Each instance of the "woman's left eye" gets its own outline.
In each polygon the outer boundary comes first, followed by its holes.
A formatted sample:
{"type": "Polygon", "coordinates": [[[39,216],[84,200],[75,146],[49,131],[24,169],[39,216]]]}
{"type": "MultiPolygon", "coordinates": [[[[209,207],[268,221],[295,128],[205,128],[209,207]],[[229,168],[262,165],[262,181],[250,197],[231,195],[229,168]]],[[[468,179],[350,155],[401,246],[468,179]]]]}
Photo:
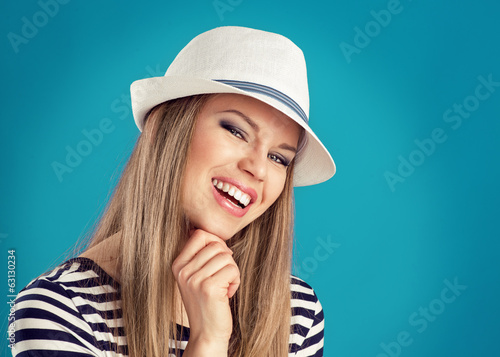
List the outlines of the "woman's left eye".
{"type": "Polygon", "coordinates": [[[284,158],[275,154],[269,154],[268,157],[273,161],[277,162],[277,163],[282,165],[286,167],[289,166],[290,162],[284,158]]]}

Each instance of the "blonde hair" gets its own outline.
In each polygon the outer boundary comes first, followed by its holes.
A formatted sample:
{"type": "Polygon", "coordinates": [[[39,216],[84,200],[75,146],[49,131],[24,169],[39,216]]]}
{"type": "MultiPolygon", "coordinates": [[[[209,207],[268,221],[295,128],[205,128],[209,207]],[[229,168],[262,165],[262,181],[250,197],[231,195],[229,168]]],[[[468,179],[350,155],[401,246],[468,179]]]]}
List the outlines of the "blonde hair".
{"type": "MultiPolygon", "coordinates": [[[[153,108],[147,117],[144,127],[121,177],[103,214],[93,233],[88,250],[121,230],[121,248],[118,258],[120,278],[123,320],[129,355],[135,357],[143,356],[152,357],[167,356],[169,351],[169,340],[179,341],[181,332],[176,329],[176,282],[171,270],[172,263],[179,253],[181,240],[188,236],[188,222],[181,208],[180,189],[185,168],[192,135],[198,114],[211,95],[199,95],[168,101],[153,108]]],[[[288,343],[290,331],[290,277],[293,229],[293,161],[287,170],[287,180],[282,193],[273,205],[257,219],[226,242],[234,252],[234,258],[241,272],[241,284],[236,294],[230,301],[233,318],[233,331],[230,342],[229,356],[239,357],[288,356],[288,343]]]]}

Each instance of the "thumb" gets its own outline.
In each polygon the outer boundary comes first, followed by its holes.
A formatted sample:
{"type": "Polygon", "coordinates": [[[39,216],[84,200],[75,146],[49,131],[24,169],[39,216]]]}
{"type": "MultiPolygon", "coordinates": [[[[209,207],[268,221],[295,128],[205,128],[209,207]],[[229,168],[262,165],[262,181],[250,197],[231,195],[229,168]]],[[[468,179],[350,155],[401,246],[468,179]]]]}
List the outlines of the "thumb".
{"type": "Polygon", "coordinates": [[[227,294],[228,298],[232,298],[235,294],[237,290],[239,287],[240,283],[239,282],[237,283],[230,283],[229,287],[228,288],[228,292],[227,294]]]}

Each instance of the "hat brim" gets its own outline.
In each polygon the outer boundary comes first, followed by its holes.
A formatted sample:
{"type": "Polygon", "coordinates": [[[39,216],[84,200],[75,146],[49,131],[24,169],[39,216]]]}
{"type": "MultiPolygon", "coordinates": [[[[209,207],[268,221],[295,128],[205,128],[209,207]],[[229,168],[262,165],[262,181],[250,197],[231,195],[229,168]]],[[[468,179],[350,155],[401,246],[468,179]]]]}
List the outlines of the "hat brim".
{"type": "Polygon", "coordinates": [[[143,79],[135,81],[131,84],[131,97],[133,116],[138,128],[142,132],[145,115],[155,106],[169,100],[200,94],[219,93],[230,93],[239,94],[255,98],[279,110],[305,129],[307,142],[296,159],[293,186],[304,186],[316,184],[326,181],[335,174],[336,168],[334,161],[328,151],[309,126],[293,109],[270,96],[254,92],[245,91],[226,84],[211,80],[193,77],[181,76],[164,76],[143,79]]]}

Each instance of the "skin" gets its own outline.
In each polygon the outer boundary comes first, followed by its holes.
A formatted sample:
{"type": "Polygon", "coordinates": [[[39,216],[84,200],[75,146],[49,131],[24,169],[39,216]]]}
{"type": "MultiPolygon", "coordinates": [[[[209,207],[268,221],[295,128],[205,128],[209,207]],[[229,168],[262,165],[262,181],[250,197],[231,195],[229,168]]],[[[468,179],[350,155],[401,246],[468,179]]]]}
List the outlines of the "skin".
{"type": "Polygon", "coordinates": [[[249,97],[233,94],[221,94],[210,99],[199,114],[194,131],[182,188],[183,207],[193,227],[191,234],[180,254],[174,262],[172,267],[190,324],[190,339],[184,356],[226,356],[232,329],[232,319],[228,300],[234,295],[240,284],[239,270],[225,241],[258,217],[272,205],[282,192],[286,178],[287,163],[293,159],[296,153],[288,148],[296,148],[301,130],[297,124],[285,115],[264,103],[249,97]],[[236,217],[222,208],[214,198],[212,183],[213,177],[229,177],[255,190],[258,196],[243,217],[236,217]],[[251,119],[251,125],[244,117],[251,119]]]}
{"type": "Polygon", "coordinates": [[[279,157],[289,162],[295,157],[295,152],[279,147],[284,144],[296,148],[300,131],[299,125],[277,110],[256,99],[236,94],[219,94],[206,103],[197,120],[191,144],[182,190],[183,208],[192,225],[226,240],[232,236],[258,217],[274,203],[282,191],[285,183],[287,167],[279,161],[279,157]],[[213,177],[230,177],[255,190],[258,196],[248,212],[242,217],[236,217],[226,212],[214,199],[212,191],[212,181],[213,177]],[[251,119],[258,128],[254,128],[238,114],[229,110],[236,110],[251,119]],[[231,128],[221,126],[231,124],[231,128]]]}

